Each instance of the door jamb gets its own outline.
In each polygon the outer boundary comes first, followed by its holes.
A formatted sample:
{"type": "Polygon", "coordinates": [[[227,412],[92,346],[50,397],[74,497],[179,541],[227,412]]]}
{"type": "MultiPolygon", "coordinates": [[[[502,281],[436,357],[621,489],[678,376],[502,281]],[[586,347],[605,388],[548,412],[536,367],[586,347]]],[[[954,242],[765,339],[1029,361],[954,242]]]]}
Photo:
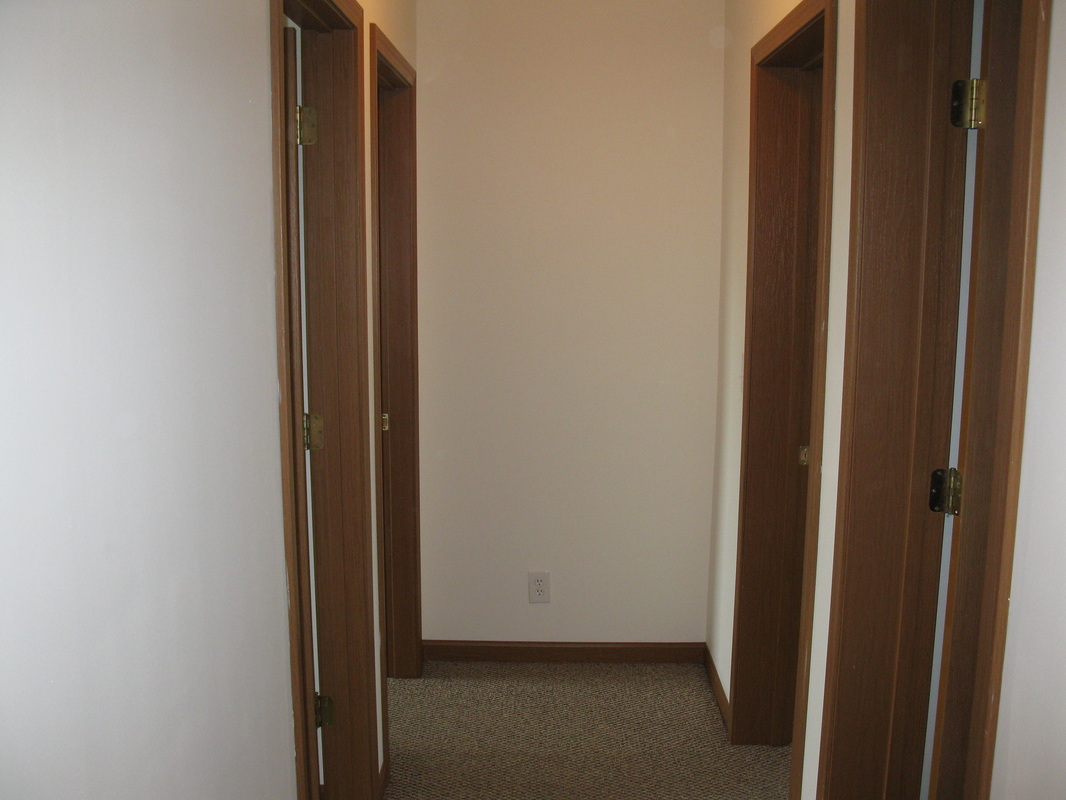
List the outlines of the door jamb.
{"type": "Polygon", "coordinates": [[[953,543],[946,620],[945,647],[934,744],[930,797],[990,798],[1006,640],[1020,482],[1030,346],[1050,31],[1050,0],[1024,0],[1021,6],[999,0],[987,0],[982,76],[989,80],[989,109],[1013,107],[1013,118],[1002,115],[979,134],[978,217],[975,222],[962,441],[959,466],[972,500],[963,502],[953,543]]]}
{"type": "MultiPolygon", "coordinates": [[[[413,386],[408,387],[414,413],[411,419],[399,420],[404,425],[413,426],[413,453],[408,453],[414,465],[413,529],[400,528],[386,537],[385,458],[384,425],[375,425],[377,536],[380,597],[380,624],[383,642],[383,673],[390,677],[413,678],[421,675],[423,657],[418,515],[417,322],[417,297],[411,296],[409,307],[413,349],[408,355],[413,373],[413,386]]],[[[375,309],[371,346],[375,355],[372,381],[376,410],[392,413],[383,407],[383,377],[381,347],[384,322],[382,287],[382,180],[380,158],[380,87],[383,82],[392,90],[399,90],[411,107],[411,154],[413,159],[416,92],[416,71],[378,26],[372,23],[369,28],[370,49],[370,101],[371,198],[373,247],[371,296],[375,309]]],[[[410,194],[402,199],[411,216],[400,220],[402,246],[410,248],[411,261],[401,264],[413,295],[417,285],[415,169],[413,163],[410,172],[410,185],[402,187],[410,194]]]]}
{"type": "MultiPolygon", "coordinates": [[[[818,181],[817,233],[812,295],[814,304],[812,319],[814,334],[811,358],[811,387],[809,417],[809,461],[806,495],[799,507],[804,509],[803,557],[801,571],[798,653],[795,674],[796,689],[792,722],[793,763],[790,797],[798,797],[802,770],[802,754],[806,727],[815,571],[816,565],[825,396],[826,348],[826,322],[828,310],[829,255],[830,249],[836,77],[837,0],[803,0],[751,49],[751,68],[753,72],[788,47],[821,19],[823,27],[821,46],[823,55],[820,112],[820,155],[817,174],[812,177],[818,181]]],[[[753,118],[751,150],[754,158],[756,130],[753,118]]],[[[735,693],[731,693],[732,707],[735,725],[735,693]]],[[[734,630],[734,660],[737,634],[734,630]]],[[[754,226],[754,214],[748,225],[754,226]]],[[[752,246],[749,238],[749,259],[752,246]]]]}
{"type": "Polygon", "coordinates": [[[294,134],[295,121],[286,118],[286,58],[284,42],[284,0],[270,0],[271,102],[275,245],[275,295],[276,303],[283,524],[289,604],[288,609],[291,684],[293,704],[297,800],[319,800],[319,780],[317,729],[312,727],[314,718],[314,680],[309,553],[307,549],[308,521],[302,486],[303,463],[302,422],[297,423],[297,415],[302,416],[302,391],[297,395],[296,382],[302,383],[302,369],[297,362],[303,356],[293,340],[295,324],[290,318],[293,297],[299,294],[299,275],[294,289],[290,272],[293,239],[299,221],[291,219],[288,196],[295,178],[287,154],[288,143],[294,134]]]}
{"type": "Polygon", "coordinates": [[[817,563],[825,414],[825,380],[827,368],[827,329],[829,294],[836,108],[838,30],[837,0],[825,0],[824,5],[822,127],[822,150],[820,158],[818,257],[815,280],[814,301],[815,338],[813,347],[809,447],[810,461],[807,490],[799,640],[800,653],[797,666],[795,703],[791,755],[789,799],[797,800],[801,797],[807,722],[817,563]]]}

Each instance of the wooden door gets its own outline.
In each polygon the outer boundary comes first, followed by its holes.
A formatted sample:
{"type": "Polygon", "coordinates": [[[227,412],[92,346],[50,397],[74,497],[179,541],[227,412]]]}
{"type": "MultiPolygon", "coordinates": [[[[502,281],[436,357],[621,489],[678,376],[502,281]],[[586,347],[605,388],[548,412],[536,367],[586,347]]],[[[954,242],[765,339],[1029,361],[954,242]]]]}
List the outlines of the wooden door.
{"type": "Polygon", "coordinates": [[[301,138],[304,236],[300,248],[299,161],[295,153],[293,34],[285,34],[289,59],[283,70],[286,91],[282,112],[285,157],[279,177],[285,188],[287,212],[281,222],[287,259],[286,278],[279,292],[286,306],[281,328],[283,430],[292,456],[282,472],[295,529],[290,552],[290,584],[293,594],[294,693],[296,697],[298,788],[301,797],[329,796],[330,800],[364,800],[379,791],[376,669],[373,608],[373,566],[370,518],[370,449],[362,93],[362,12],[355,3],[285,2],[284,13],[301,25],[302,106],[317,111],[317,142],[301,138]],[[332,720],[322,718],[321,739],[324,785],[318,786],[311,612],[313,602],[317,627],[317,674],[320,694],[332,700],[332,720]],[[302,420],[305,411],[323,417],[322,447],[310,450],[309,491],[305,494],[302,420]],[[309,506],[313,541],[306,539],[309,506]]]}
{"type": "Polygon", "coordinates": [[[377,315],[377,389],[383,424],[378,434],[379,522],[386,660],[388,677],[418,678],[423,668],[419,524],[418,365],[415,133],[415,71],[378,27],[371,24],[371,134],[373,217],[375,249],[374,268],[377,315]]]}
{"type": "Polygon", "coordinates": [[[815,362],[824,363],[824,340],[817,336],[824,307],[828,183],[830,176],[822,161],[831,156],[831,130],[824,123],[826,5],[819,2],[804,2],[753,49],[748,286],[741,494],[732,671],[730,740],[737,744],[787,745],[793,735],[808,524],[807,505],[813,408],[820,416],[822,404],[813,391],[815,362]]]}
{"type": "Polygon", "coordinates": [[[369,507],[369,414],[363,181],[362,116],[357,90],[362,84],[362,49],[358,30],[302,33],[304,104],[318,109],[318,142],[304,149],[305,265],[308,412],[323,416],[325,445],[311,454],[311,491],[313,514],[320,693],[333,699],[335,719],[322,733],[325,781],[331,800],[369,798],[377,780],[376,665],[373,630],[373,569],[369,507]]]}
{"type": "Polygon", "coordinates": [[[963,476],[963,497],[953,542],[930,797],[940,800],[986,800],[990,795],[1011,580],[1027,376],[1048,50],[1050,4],[1039,0],[986,0],[981,77],[987,80],[989,121],[978,134],[977,181],[961,444],[959,469],[963,476]]]}
{"type": "Polygon", "coordinates": [[[953,393],[966,137],[948,121],[952,82],[968,72],[972,7],[970,0],[894,0],[857,4],[855,158],[839,494],[819,796],[830,798],[911,798],[919,796],[925,740],[944,517],[928,510],[930,472],[947,465],[953,393]]]}

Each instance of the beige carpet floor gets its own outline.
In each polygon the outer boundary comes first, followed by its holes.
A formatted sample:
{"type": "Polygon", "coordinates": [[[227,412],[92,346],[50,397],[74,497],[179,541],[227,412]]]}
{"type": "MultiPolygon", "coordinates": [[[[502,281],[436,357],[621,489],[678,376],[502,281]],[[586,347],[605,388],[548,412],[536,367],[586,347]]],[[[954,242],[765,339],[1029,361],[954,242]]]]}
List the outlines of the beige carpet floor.
{"type": "Polygon", "coordinates": [[[695,665],[615,665],[430,663],[419,680],[389,680],[391,781],[386,800],[780,800],[787,796],[790,748],[735,747],[728,744],[722,719],[703,669],[695,665]]]}

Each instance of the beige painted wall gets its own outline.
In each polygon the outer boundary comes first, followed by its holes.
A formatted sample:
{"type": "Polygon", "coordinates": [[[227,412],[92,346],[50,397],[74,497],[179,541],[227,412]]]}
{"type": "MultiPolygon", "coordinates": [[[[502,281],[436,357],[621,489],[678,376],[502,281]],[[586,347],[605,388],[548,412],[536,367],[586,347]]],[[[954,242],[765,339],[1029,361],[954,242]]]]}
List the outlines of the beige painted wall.
{"type": "MultiPolygon", "coordinates": [[[[416,0],[358,0],[364,11],[366,25],[376,24],[412,65],[417,67],[416,36],[416,0]]],[[[369,60],[369,51],[366,56],[369,60]]],[[[369,80],[369,71],[366,78],[369,80]]]]}
{"type": "Polygon", "coordinates": [[[490,0],[419,3],[420,315],[423,581],[425,633],[428,638],[504,640],[700,641],[704,636],[714,441],[720,211],[722,3],[702,0],[506,3],[490,0]],[[552,604],[527,603],[526,570],[552,571],[552,604]]]}
{"type": "MultiPolygon", "coordinates": [[[[0,794],[25,796],[293,798],[295,781],[278,441],[268,20],[266,1],[94,2],[10,2],[0,5],[0,29],[35,31],[32,38],[10,36],[0,52],[0,116],[10,133],[0,157],[0,352],[5,378],[0,384],[6,443],[21,456],[0,466],[0,606],[10,612],[0,624],[7,658],[0,658],[0,794]],[[22,113],[43,124],[19,124],[22,113]]],[[[376,22],[414,63],[414,0],[363,0],[367,23],[376,22]]]]}
{"type": "Polygon", "coordinates": [[[0,153],[0,412],[5,454],[0,470],[0,793],[10,798],[249,798],[291,800],[295,793],[286,588],[282,528],[274,283],[270,83],[267,4],[231,0],[7,0],[0,5],[0,120],[6,133],[0,153]]]}

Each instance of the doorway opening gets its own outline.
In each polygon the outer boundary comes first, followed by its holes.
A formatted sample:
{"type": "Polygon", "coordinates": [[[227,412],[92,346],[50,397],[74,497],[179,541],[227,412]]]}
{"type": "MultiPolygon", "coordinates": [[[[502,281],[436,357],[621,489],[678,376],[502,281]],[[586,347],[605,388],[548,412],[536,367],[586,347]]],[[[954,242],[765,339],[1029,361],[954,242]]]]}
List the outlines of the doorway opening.
{"type": "MultiPolygon", "coordinates": [[[[749,251],[741,489],[730,711],[730,741],[735,744],[802,745],[806,719],[807,674],[811,628],[824,399],[825,354],[835,86],[835,5],[814,0],[801,3],[753,48],[751,88],[751,162],[749,201],[749,251]]],[[[802,755],[793,751],[793,782],[797,788],[802,755]]]]}
{"type": "Polygon", "coordinates": [[[374,330],[375,388],[381,425],[376,426],[379,578],[382,589],[381,627],[383,634],[385,673],[390,678],[420,678],[423,661],[419,527],[419,471],[416,209],[415,70],[378,27],[370,25],[370,91],[372,222],[374,247],[372,295],[376,309],[374,330]]]}

